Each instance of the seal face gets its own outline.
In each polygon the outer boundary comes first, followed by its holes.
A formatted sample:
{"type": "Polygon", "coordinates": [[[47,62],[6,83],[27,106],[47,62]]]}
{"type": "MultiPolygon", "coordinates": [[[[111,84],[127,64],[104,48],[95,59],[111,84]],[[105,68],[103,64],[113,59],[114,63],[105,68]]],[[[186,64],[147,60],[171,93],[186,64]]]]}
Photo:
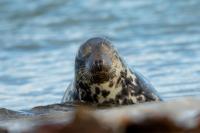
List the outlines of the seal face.
{"type": "Polygon", "coordinates": [[[92,38],[87,41],[82,45],[80,47],[75,60],[75,76],[74,80],[67,89],[63,98],[61,102],[72,101],[78,101],[90,103],[107,104],[132,104],[153,101],[160,101],[161,99],[157,94],[155,90],[149,82],[145,80],[145,78],[140,74],[134,71],[134,72],[130,70],[119,55],[117,51],[109,41],[105,39],[101,38],[92,38]]]}

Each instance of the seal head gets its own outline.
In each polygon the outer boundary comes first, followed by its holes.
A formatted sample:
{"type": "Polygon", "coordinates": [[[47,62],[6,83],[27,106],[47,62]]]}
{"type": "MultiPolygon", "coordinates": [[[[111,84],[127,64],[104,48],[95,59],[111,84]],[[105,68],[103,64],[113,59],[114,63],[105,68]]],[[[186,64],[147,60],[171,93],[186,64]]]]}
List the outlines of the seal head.
{"type": "Polygon", "coordinates": [[[62,102],[69,101],[74,101],[74,100],[83,102],[103,104],[103,103],[110,104],[131,104],[152,101],[158,101],[162,99],[156,94],[156,92],[150,83],[147,82],[142,75],[136,72],[133,73],[127,66],[119,55],[117,51],[109,41],[103,38],[92,38],[87,41],[82,45],[80,47],[76,56],[75,63],[75,76],[74,80],[71,84],[66,91],[64,96],[62,102]]]}
{"type": "MultiPolygon", "coordinates": [[[[112,79],[115,75],[117,67],[119,67],[120,66],[116,66],[116,61],[118,61],[118,56],[114,56],[118,54],[117,53],[114,49],[112,45],[106,40],[99,38],[94,38],[89,40],[81,46],[75,60],[75,72],[76,80],[81,80],[82,82],[86,82],[90,84],[101,84],[107,82],[112,79]]],[[[120,64],[120,60],[118,63],[120,64]]]]}

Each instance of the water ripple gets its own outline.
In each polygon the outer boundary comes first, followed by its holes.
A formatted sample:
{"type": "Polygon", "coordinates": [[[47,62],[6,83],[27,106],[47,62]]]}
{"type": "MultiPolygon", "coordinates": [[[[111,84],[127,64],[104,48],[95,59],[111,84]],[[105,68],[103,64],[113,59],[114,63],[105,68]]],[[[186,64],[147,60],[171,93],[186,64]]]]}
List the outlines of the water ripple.
{"type": "Polygon", "coordinates": [[[181,0],[176,1],[172,0],[165,1],[161,0],[142,0],[138,1],[128,0],[124,1],[118,0],[90,0],[86,2],[82,2],[79,0],[43,0],[39,1],[25,0],[16,1],[10,0],[0,0],[0,58],[0,107],[16,109],[26,109],[37,105],[41,105],[59,102],[69,82],[73,79],[74,61],[77,48],[87,39],[94,36],[105,36],[112,40],[114,44],[118,49],[120,53],[131,67],[139,71],[149,79],[164,99],[169,100],[181,97],[194,96],[200,96],[199,86],[200,76],[200,25],[199,21],[200,15],[200,1],[196,0],[185,1],[181,0]]]}

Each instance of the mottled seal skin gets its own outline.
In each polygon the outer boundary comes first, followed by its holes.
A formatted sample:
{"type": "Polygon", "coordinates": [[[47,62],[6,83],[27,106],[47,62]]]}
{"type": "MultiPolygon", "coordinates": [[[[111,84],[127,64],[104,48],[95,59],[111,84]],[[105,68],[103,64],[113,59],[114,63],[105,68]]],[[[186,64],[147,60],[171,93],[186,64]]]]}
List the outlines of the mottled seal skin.
{"type": "Polygon", "coordinates": [[[139,73],[128,68],[128,67],[119,55],[117,51],[109,41],[103,38],[96,37],[88,40],[82,45],[80,47],[76,56],[75,63],[75,75],[74,79],[68,87],[62,100],[62,102],[68,102],[79,101],[88,103],[107,104],[133,104],[154,101],[161,101],[161,98],[157,94],[157,93],[150,83],[139,73]]]}

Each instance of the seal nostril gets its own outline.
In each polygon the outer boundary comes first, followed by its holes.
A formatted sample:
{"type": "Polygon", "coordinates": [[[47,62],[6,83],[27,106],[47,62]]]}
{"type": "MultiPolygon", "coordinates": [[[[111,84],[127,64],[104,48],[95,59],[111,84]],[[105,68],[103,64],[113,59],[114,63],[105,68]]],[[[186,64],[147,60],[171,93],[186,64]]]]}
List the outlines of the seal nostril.
{"type": "Polygon", "coordinates": [[[99,64],[102,65],[103,65],[103,60],[99,60],[99,64]]]}
{"type": "Polygon", "coordinates": [[[103,65],[103,61],[101,60],[95,60],[93,64],[95,66],[103,65]]]}
{"type": "Polygon", "coordinates": [[[92,69],[95,70],[102,71],[103,67],[104,67],[103,60],[99,59],[101,60],[94,60],[92,65],[92,69]]]}

